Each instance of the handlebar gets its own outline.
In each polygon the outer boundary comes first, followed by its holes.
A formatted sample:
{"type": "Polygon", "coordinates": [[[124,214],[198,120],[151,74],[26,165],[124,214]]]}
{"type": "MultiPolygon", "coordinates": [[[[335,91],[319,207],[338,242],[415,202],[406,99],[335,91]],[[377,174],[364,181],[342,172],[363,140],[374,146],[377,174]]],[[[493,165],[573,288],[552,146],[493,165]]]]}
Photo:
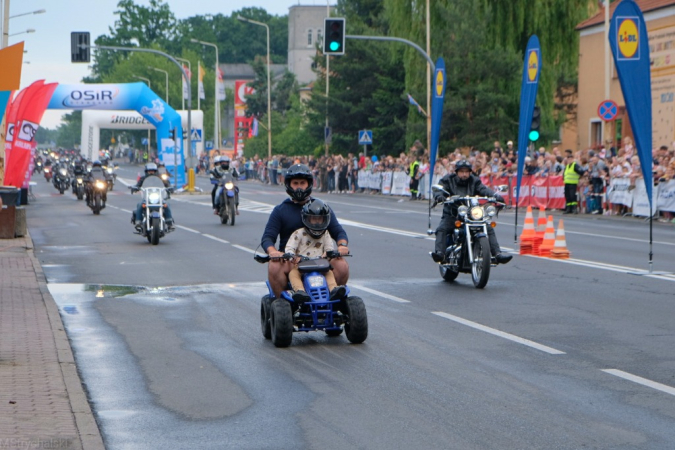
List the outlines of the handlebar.
{"type": "Polygon", "coordinates": [[[326,257],[311,258],[304,256],[300,255],[295,255],[291,253],[285,253],[281,256],[277,257],[271,257],[268,255],[264,255],[254,254],[254,260],[262,264],[267,263],[271,261],[281,261],[279,260],[289,261],[293,259],[297,256],[299,256],[302,261],[306,261],[316,259],[332,259],[344,257],[351,257],[351,254],[341,255],[336,251],[330,251],[326,253],[326,257]]]}

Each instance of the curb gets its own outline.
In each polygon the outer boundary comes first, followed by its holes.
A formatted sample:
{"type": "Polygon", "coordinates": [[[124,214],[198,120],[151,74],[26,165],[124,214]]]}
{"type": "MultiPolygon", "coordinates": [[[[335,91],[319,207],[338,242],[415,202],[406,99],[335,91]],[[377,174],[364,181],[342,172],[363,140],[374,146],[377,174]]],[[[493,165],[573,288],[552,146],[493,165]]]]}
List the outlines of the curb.
{"type": "Polygon", "coordinates": [[[84,450],[105,450],[103,440],[94,415],[91,409],[79,375],[77,369],[71,347],[56,304],[47,287],[47,281],[40,263],[34,253],[34,247],[32,239],[27,229],[25,239],[27,252],[31,260],[38,284],[48,315],[57,351],[57,358],[61,369],[76,427],[84,450]]]}

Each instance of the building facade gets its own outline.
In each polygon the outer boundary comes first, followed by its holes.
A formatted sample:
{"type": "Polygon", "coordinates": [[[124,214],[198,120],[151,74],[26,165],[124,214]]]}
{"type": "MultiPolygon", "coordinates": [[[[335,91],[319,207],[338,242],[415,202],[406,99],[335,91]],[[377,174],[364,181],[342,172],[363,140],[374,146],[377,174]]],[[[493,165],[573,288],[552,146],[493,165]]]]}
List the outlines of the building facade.
{"type": "MultiPolygon", "coordinates": [[[[607,40],[605,32],[604,11],[601,7],[600,12],[577,26],[580,36],[577,120],[577,149],[587,149],[610,143],[611,146],[621,146],[622,140],[633,136],[613,58],[610,53],[609,97],[619,106],[617,119],[611,122],[603,122],[599,115],[598,107],[605,99],[605,44],[607,40]]],[[[636,0],[644,16],[649,38],[651,66],[653,129],[653,144],[654,148],[664,145],[671,146],[675,139],[675,0],[636,0]]],[[[615,2],[610,8],[610,21],[614,10],[619,2],[615,2]]]]}
{"type": "MultiPolygon", "coordinates": [[[[317,52],[317,45],[321,46],[323,39],[323,33],[324,19],[329,16],[327,6],[309,5],[294,5],[289,8],[288,23],[289,30],[288,37],[288,68],[290,72],[294,73],[298,82],[302,85],[307,84],[315,80],[316,76],[312,69],[313,59],[317,52]]],[[[331,13],[335,7],[330,7],[331,13]]]]}

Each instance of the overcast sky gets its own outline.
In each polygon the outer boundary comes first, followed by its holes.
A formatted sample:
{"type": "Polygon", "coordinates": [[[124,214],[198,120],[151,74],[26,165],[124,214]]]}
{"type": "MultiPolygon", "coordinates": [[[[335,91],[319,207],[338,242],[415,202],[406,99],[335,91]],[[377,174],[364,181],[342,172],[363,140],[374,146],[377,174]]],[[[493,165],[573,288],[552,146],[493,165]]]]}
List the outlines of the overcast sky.
{"type": "MultiPolygon", "coordinates": [[[[10,17],[38,10],[45,9],[47,13],[26,15],[12,18],[9,23],[9,35],[20,33],[29,29],[34,29],[35,33],[24,33],[9,37],[9,45],[24,41],[25,45],[24,64],[22,69],[21,88],[39,79],[66,84],[77,83],[89,73],[86,64],[71,64],[70,59],[70,32],[75,31],[90,31],[92,40],[101,35],[107,33],[117,17],[113,13],[117,8],[117,0],[4,0],[10,3],[10,17]]],[[[231,15],[232,12],[245,7],[261,7],[273,15],[287,15],[290,5],[325,5],[327,0],[167,0],[166,2],[178,20],[196,15],[215,14],[231,15]]],[[[54,129],[60,122],[64,110],[46,110],[41,126],[54,129]]],[[[148,5],[148,0],[135,0],[135,4],[148,5]]]]}

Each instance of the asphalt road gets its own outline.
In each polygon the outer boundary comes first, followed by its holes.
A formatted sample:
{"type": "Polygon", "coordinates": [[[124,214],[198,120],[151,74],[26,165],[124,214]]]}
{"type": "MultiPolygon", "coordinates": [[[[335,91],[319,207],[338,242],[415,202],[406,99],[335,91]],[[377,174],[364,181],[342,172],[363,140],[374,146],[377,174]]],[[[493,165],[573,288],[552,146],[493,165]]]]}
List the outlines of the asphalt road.
{"type": "MultiPolygon", "coordinates": [[[[474,289],[469,275],[461,274],[455,283],[443,282],[428,254],[434,244],[425,234],[428,224],[426,204],[373,195],[318,195],[332,206],[350,237],[350,288],[366,301],[370,334],[365,344],[351,345],[343,336],[331,338],[319,333],[296,334],[289,349],[276,349],[259,331],[259,300],[265,291],[266,268],[252,259],[271,208],[286,197],[281,187],[242,181],[240,214],[235,226],[221,225],[211,210],[208,195],[176,195],[170,203],[179,228],[155,246],[131,232],[130,215],[138,200],[119,182],[99,217],[71,195],[61,195],[37,177],[36,200],[29,208],[29,228],[52,293],[60,309],[93,408],[109,449],[221,448],[244,449],[326,448],[551,449],[667,449],[675,447],[675,290],[675,227],[654,223],[654,274],[648,274],[648,225],[639,219],[589,216],[564,216],[571,261],[561,261],[516,255],[510,264],[494,268],[485,290],[474,289]]],[[[514,249],[513,210],[502,212],[496,232],[504,249],[514,249]]],[[[120,167],[120,181],[133,182],[140,168],[120,167]]],[[[198,178],[198,185],[209,190],[208,179],[198,178]]],[[[436,227],[441,214],[434,212],[432,227],[436,227]]]]}

